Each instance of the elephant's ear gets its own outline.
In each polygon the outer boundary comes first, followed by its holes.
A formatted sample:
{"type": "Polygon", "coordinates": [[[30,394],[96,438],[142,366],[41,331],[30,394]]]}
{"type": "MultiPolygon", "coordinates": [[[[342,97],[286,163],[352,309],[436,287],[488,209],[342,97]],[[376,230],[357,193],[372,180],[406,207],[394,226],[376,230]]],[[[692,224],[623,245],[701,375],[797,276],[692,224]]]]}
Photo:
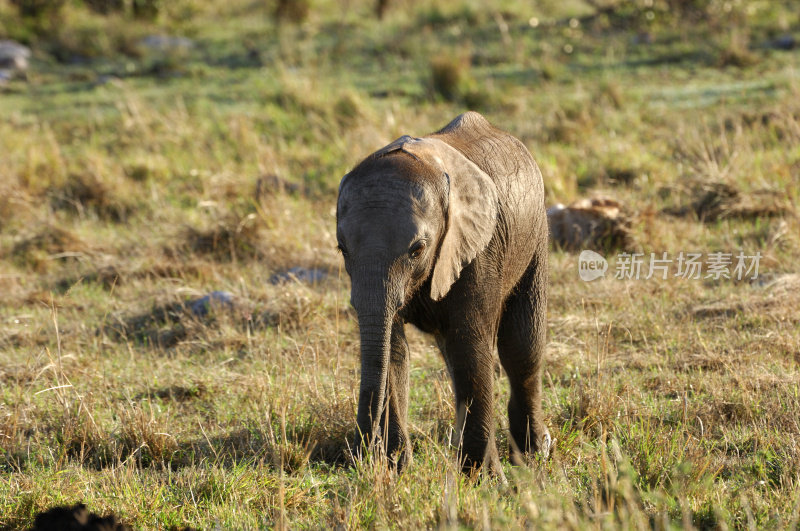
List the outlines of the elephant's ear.
{"type": "Polygon", "coordinates": [[[431,298],[438,301],[445,296],[454,282],[458,279],[463,268],[469,264],[489,243],[496,227],[498,208],[497,190],[491,178],[475,164],[454,148],[438,138],[424,138],[407,141],[402,149],[420,160],[441,170],[447,179],[448,192],[446,230],[432,274],[431,298]]]}

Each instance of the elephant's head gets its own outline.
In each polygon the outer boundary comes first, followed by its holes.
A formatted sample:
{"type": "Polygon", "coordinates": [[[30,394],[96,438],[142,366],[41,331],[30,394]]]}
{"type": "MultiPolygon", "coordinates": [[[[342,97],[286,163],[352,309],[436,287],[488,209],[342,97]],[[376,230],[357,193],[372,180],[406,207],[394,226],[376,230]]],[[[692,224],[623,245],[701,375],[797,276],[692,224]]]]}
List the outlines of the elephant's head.
{"type": "Polygon", "coordinates": [[[337,238],[351,281],[351,303],[358,315],[361,341],[361,380],[358,411],[359,445],[363,438],[370,442],[379,422],[386,395],[388,367],[390,358],[392,325],[400,309],[424,286],[433,302],[445,298],[462,271],[491,241],[497,221],[497,191],[490,177],[458,151],[438,138],[413,138],[404,136],[368,157],[344,177],[340,185],[337,209],[337,238]]]}

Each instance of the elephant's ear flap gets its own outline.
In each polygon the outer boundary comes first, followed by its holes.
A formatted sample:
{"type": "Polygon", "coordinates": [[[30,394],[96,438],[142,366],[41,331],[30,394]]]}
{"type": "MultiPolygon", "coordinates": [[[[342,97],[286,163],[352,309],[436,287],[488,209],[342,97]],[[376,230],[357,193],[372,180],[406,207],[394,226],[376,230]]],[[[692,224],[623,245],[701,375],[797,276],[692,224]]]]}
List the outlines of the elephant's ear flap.
{"type": "Polygon", "coordinates": [[[497,191],[494,183],[488,175],[453,147],[436,138],[426,138],[405,145],[404,149],[433,165],[441,167],[446,176],[448,189],[446,229],[432,275],[431,296],[434,300],[440,300],[446,295],[465,267],[487,246],[492,237],[497,223],[498,205],[497,191]]]}

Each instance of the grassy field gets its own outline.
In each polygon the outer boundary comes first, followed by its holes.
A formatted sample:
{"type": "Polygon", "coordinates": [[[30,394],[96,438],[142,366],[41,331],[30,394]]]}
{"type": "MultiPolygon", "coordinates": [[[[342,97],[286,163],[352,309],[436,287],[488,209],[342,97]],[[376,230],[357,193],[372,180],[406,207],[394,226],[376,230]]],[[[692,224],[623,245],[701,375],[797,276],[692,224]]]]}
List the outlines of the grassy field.
{"type": "MultiPolygon", "coordinates": [[[[135,528],[390,527],[676,528],[796,528],[800,517],[800,163],[800,52],[775,43],[800,39],[800,16],[790,1],[688,0],[569,2],[396,0],[378,21],[373,2],[314,0],[279,16],[268,2],[179,0],[156,5],[154,17],[134,19],[131,13],[96,14],[74,1],[48,17],[23,20],[9,0],[0,0],[0,36],[27,42],[34,50],[28,73],[0,86],[0,528],[30,527],[37,511],[82,500],[97,513],[114,512],[135,528]],[[551,459],[515,469],[502,454],[508,485],[461,476],[449,440],[455,411],[446,370],[430,338],[412,332],[410,423],[416,460],[402,476],[392,475],[378,457],[351,467],[344,458],[354,427],[359,375],[357,323],[348,304],[349,283],[335,248],[335,199],[339,178],[365,155],[403,134],[421,135],[435,130],[466,109],[476,110],[526,143],[543,170],[548,206],[602,193],[625,204],[637,250],[647,253],[761,252],[759,279],[657,279],[580,281],[576,254],[553,249],[550,263],[549,340],[544,381],[544,410],[555,444],[551,459]],[[293,267],[318,268],[328,273],[321,282],[270,283],[271,276],[293,267]],[[233,293],[235,305],[213,305],[205,316],[191,310],[192,302],[217,289],[233,293]],[[188,37],[159,48],[144,39],[154,35],[188,37]]],[[[495,383],[499,449],[507,448],[506,380],[499,372],[495,383]]]]}

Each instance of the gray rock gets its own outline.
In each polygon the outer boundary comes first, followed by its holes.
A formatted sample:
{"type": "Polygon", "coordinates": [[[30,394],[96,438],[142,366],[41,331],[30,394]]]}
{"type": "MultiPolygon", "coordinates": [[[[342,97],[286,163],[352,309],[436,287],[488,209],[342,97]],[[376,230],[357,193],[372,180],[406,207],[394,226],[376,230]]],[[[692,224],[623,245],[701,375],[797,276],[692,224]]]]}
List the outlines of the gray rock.
{"type": "Polygon", "coordinates": [[[638,45],[649,45],[655,43],[655,38],[653,34],[647,31],[643,31],[638,33],[634,36],[632,40],[633,44],[638,45]]]}
{"type": "Polygon", "coordinates": [[[193,40],[185,37],[164,35],[148,35],[138,42],[143,47],[153,51],[187,50],[193,48],[195,44],[193,40]]]}
{"type": "Polygon", "coordinates": [[[298,194],[305,195],[307,191],[305,186],[290,182],[274,174],[265,174],[258,178],[256,182],[256,192],[255,190],[256,199],[260,201],[266,197],[273,196],[280,192],[284,192],[293,195],[298,194]]]}
{"type": "Polygon", "coordinates": [[[28,60],[30,58],[31,52],[29,48],[14,41],[8,40],[0,40],[0,68],[20,72],[26,71],[29,65],[28,60]]]}
{"type": "Polygon", "coordinates": [[[789,51],[795,49],[798,45],[797,41],[793,35],[787,34],[779,37],[775,39],[770,43],[772,48],[780,50],[789,51]]]}
{"type": "Polygon", "coordinates": [[[781,291],[786,291],[790,289],[800,290],[800,274],[796,273],[762,273],[750,281],[751,284],[755,286],[767,289],[781,291]]]}
{"type": "Polygon", "coordinates": [[[314,284],[323,281],[328,275],[328,273],[322,269],[298,267],[292,267],[286,271],[277,273],[270,277],[269,282],[274,285],[283,284],[292,281],[314,284]]]}
{"type": "Polygon", "coordinates": [[[113,75],[99,75],[95,82],[96,87],[97,86],[110,85],[115,86],[120,84],[122,80],[118,77],[113,75]]]}
{"type": "Polygon", "coordinates": [[[222,291],[214,291],[204,296],[193,300],[187,304],[193,314],[198,317],[206,317],[211,309],[218,309],[234,310],[234,296],[230,292],[222,291]]]}

